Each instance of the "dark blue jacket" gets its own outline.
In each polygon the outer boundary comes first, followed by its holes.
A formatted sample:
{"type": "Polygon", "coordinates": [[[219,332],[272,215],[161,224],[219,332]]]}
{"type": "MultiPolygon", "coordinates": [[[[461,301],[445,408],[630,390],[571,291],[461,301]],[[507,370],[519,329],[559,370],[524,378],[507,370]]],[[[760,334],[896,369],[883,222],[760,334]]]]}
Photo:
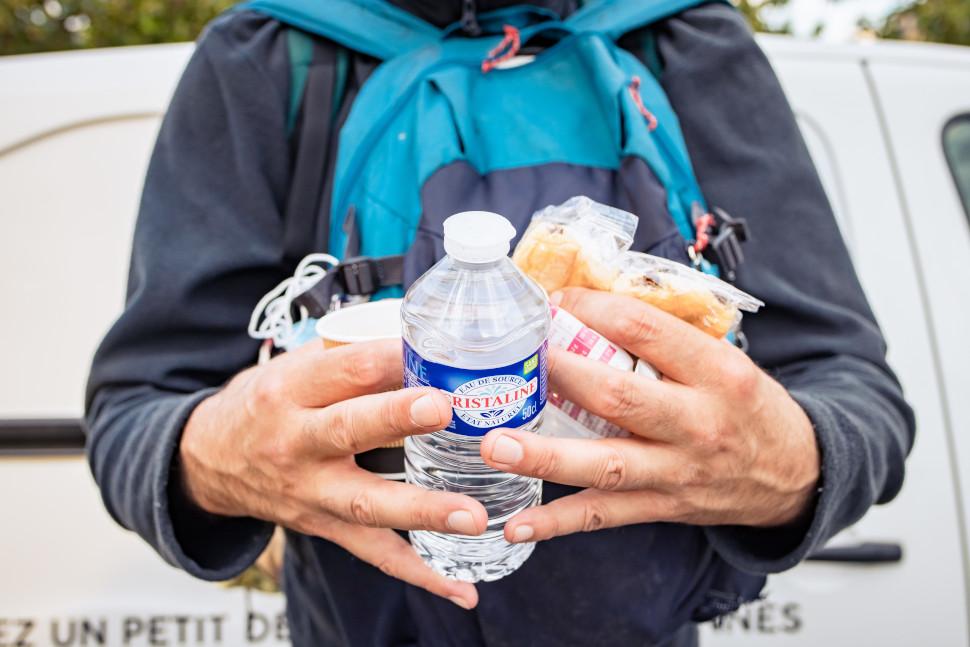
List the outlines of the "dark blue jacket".
{"type": "MultiPolygon", "coordinates": [[[[388,577],[326,541],[290,533],[284,574],[291,631],[296,645],[685,645],[697,639],[691,624],[758,595],[766,574],[790,568],[839,530],[859,519],[873,503],[888,501],[898,492],[914,431],[913,417],[885,360],[885,344],[856,277],[824,192],[776,77],[738,14],[721,4],[697,8],[656,26],[655,35],[664,70],[662,81],[681,122],[699,180],[709,201],[747,219],[754,233],[737,283],[768,303],[762,313],[744,320],[752,358],[787,387],[813,421],[822,457],[821,489],[812,515],[799,527],[768,529],[649,524],[563,537],[542,543],[520,571],[498,582],[479,585],[481,606],[469,612],[388,577]]],[[[283,259],[284,219],[295,153],[286,131],[290,79],[286,40],[280,23],[245,11],[223,17],[208,27],[182,79],[163,124],[148,173],[134,240],[126,310],[102,343],[94,361],[87,398],[88,451],[93,471],[113,518],[144,537],[167,561],[203,579],[228,579],[247,567],[266,545],[272,526],[260,520],[211,516],[194,506],[181,491],[176,450],[184,423],[195,405],[255,359],[258,344],[246,336],[246,322],[258,298],[293,270],[283,259]]],[[[456,18],[457,4],[396,0],[425,18],[442,24],[456,18]]],[[[353,56],[347,102],[376,64],[374,60],[353,56]]],[[[572,8],[569,0],[543,2],[564,13],[572,8]]],[[[567,488],[546,484],[546,498],[560,496],[567,488]]]]}

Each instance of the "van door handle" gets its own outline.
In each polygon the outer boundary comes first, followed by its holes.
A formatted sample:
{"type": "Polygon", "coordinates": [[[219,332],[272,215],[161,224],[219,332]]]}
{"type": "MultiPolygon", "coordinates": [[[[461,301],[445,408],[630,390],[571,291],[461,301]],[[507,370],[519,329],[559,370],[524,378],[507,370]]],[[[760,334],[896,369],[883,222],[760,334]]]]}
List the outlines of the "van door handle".
{"type": "Polygon", "coordinates": [[[807,561],[839,562],[848,563],[893,563],[902,561],[902,546],[897,542],[863,542],[855,545],[824,547],[807,556],[807,561]]]}

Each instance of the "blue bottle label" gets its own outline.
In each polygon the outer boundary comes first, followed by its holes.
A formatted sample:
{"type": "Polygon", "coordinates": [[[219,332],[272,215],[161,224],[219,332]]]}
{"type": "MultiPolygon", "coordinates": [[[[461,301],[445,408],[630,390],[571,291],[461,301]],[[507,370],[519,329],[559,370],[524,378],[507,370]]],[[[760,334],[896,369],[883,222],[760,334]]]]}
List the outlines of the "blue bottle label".
{"type": "Polygon", "coordinates": [[[501,367],[480,370],[459,368],[426,360],[404,341],[404,387],[432,386],[440,389],[452,398],[453,416],[445,431],[467,436],[482,436],[497,427],[516,428],[527,424],[537,416],[545,406],[547,397],[547,342],[543,343],[535,352],[517,362],[501,367]]]}

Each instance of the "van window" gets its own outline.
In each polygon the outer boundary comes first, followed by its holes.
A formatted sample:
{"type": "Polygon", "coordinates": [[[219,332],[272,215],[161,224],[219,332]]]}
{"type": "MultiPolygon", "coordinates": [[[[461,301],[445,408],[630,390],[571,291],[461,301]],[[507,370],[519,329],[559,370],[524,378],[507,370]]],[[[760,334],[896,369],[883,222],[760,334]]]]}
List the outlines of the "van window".
{"type": "Polygon", "coordinates": [[[943,132],[943,147],[946,158],[953,176],[969,222],[970,222],[970,112],[953,118],[945,126],[943,132]]]}

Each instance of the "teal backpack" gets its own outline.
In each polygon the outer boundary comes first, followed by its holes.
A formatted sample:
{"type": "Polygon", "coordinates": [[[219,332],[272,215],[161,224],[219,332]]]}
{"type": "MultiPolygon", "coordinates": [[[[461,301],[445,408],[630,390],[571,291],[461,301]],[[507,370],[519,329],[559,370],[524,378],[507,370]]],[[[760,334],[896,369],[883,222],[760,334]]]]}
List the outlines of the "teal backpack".
{"type": "Polygon", "coordinates": [[[523,5],[479,15],[471,38],[466,24],[439,29],[383,0],[251,0],[239,7],[267,14],[288,25],[292,69],[290,127],[301,109],[305,123],[295,173],[313,185],[324,183],[324,154],[308,155],[307,147],[321,148],[335,137],[318,124],[334,124],[347,76],[347,49],[382,61],[362,85],[340,130],[325,218],[318,218],[319,189],[292,191],[287,220],[326,222],[308,241],[307,227],[288,227],[289,246],[327,252],[342,261],[339,268],[298,300],[314,316],[320,316],[337,294],[395,296],[443,255],[440,223],[455,211],[491,210],[509,217],[521,235],[535,210],[581,194],[632,212],[641,218],[633,248],[672,258],[731,279],[742,258],[739,244],[746,237],[744,222],[708,209],[695,178],[678,121],[655,74],[660,66],[647,26],[706,0],[592,0],[564,20],[544,9],[523,5]],[[306,87],[311,48],[306,33],[323,37],[339,45],[331,65],[332,88],[312,93],[306,87]],[[617,39],[639,31],[644,61],[617,44],[617,39]]]}

